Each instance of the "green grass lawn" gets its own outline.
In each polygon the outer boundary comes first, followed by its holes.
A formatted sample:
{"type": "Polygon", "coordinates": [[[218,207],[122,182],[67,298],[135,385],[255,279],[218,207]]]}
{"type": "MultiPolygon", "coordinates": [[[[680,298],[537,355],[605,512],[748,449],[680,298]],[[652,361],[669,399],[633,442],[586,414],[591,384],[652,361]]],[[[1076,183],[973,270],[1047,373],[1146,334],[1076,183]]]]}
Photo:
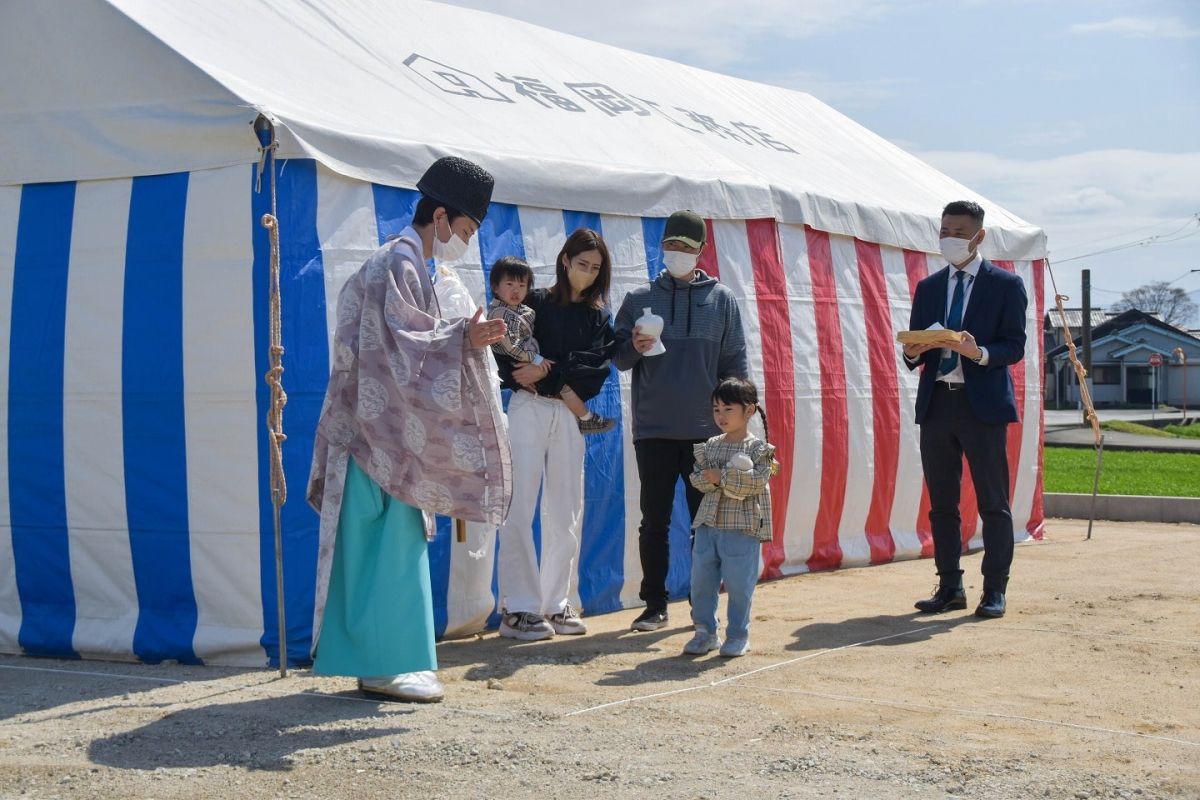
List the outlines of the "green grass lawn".
{"type": "MultiPolygon", "coordinates": [[[[1101,494],[1177,496],[1182,497],[1200,497],[1200,453],[1169,453],[1105,450],[1099,490],[1101,494]]],[[[1065,493],[1091,493],[1097,453],[1091,449],[1063,448],[1046,447],[1044,453],[1045,491],[1065,493]]]]}
{"type": "MultiPolygon", "coordinates": [[[[1121,420],[1107,420],[1101,422],[1101,429],[1148,436],[1167,438],[1175,438],[1173,432],[1139,423],[1121,420]]],[[[1167,426],[1177,428],[1182,426],[1167,426]]]]}
{"type": "Polygon", "coordinates": [[[1177,436],[1191,438],[1200,438],[1200,424],[1194,423],[1186,426],[1182,425],[1167,425],[1164,430],[1177,436]]]}

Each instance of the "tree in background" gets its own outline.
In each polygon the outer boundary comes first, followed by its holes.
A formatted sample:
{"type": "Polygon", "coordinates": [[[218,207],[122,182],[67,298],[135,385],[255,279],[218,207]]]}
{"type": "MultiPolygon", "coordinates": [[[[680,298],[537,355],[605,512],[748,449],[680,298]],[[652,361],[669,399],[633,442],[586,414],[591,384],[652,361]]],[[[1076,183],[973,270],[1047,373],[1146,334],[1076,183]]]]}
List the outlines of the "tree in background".
{"type": "Polygon", "coordinates": [[[1191,300],[1182,288],[1171,287],[1168,282],[1159,281],[1146,284],[1123,294],[1121,299],[1111,306],[1111,311],[1118,312],[1134,309],[1149,313],[1158,313],[1163,321],[1177,327],[1187,327],[1197,316],[1198,305],[1191,300]]]}

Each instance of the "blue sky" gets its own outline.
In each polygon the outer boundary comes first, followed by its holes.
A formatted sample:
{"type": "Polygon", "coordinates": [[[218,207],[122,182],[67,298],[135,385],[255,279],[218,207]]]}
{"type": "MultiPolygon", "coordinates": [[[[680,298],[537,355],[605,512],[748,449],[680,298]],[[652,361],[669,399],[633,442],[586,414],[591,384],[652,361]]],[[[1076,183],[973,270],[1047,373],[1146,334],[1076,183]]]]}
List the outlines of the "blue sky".
{"type": "Polygon", "coordinates": [[[1092,269],[1093,305],[1109,305],[1124,291],[1153,280],[1173,281],[1200,300],[1200,254],[1200,0],[641,0],[599,4],[577,0],[460,0],[454,4],[479,8],[588,38],[741,77],[808,92],[1046,231],[1059,288],[1078,304],[1080,268],[1092,269]],[[1128,244],[1132,246],[1101,255],[1076,257],[1128,244]],[[1155,236],[1154,243],[1132,244],[1155,236]]]}

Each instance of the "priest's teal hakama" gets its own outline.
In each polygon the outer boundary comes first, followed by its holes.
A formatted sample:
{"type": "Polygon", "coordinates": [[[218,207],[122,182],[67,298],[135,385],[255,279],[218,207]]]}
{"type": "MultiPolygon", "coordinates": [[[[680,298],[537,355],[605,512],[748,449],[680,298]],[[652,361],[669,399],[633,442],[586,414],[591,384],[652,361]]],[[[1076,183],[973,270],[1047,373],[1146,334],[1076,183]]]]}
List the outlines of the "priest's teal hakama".
{"type": "Polygon", "coordinates": [[[358,677],[381,676],[437,669],[428,551],[421,511],[387,495],[352,459],[348,466],[320,642],[313,665],[315,674],[358,677]]]}

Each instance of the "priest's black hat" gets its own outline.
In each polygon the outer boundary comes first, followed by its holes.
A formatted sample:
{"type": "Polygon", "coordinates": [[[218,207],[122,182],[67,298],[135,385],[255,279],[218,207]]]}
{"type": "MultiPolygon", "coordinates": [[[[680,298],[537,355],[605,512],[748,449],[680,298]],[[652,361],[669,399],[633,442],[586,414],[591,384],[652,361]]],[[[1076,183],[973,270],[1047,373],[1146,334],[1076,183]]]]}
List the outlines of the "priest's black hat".
{"type": "Polygon", "coordinates": [[[480,225],[485,218],[495,183],[492,175],[475,163],[459,157],[450,156],[438,159],[430,166],[417,184],[417,190],[439,203],[462,212],[480,225]]]}

